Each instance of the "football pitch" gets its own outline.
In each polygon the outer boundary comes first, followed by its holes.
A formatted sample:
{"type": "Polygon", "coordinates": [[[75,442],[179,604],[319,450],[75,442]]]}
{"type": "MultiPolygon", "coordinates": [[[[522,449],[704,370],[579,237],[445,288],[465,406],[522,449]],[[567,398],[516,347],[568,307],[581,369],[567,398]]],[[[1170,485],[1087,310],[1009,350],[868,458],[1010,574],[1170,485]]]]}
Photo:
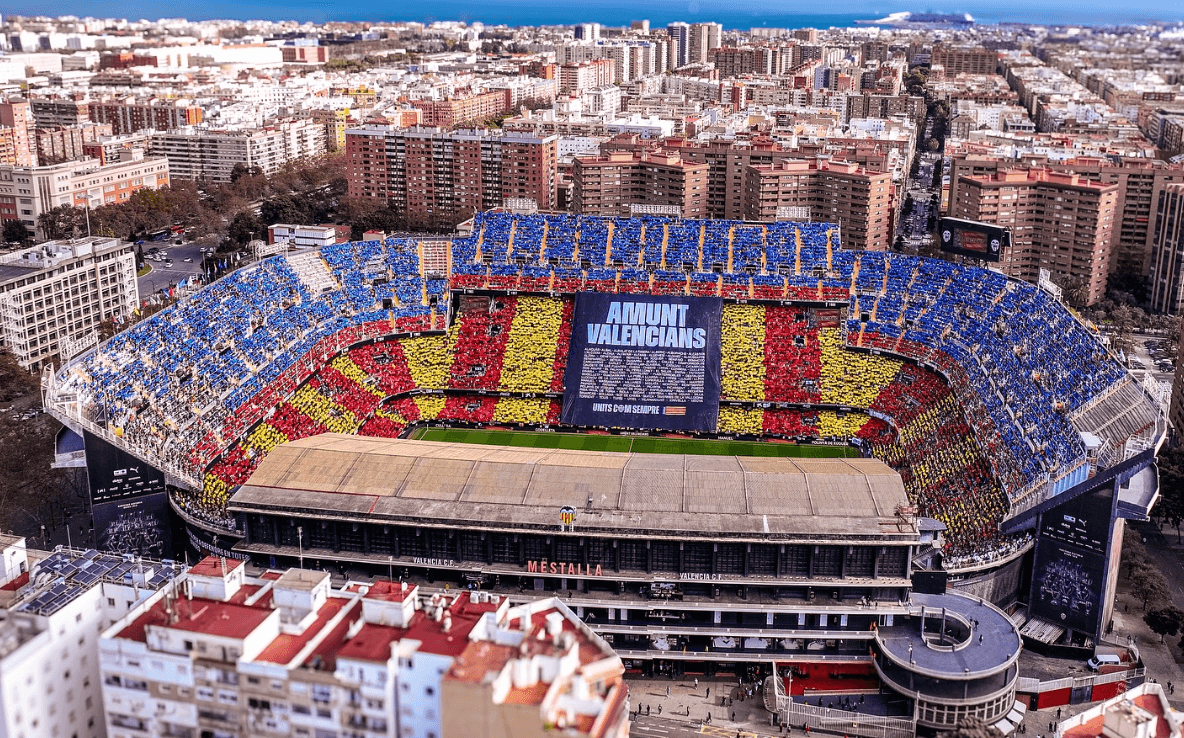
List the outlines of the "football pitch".
{"type": "Polygon", "coordinates": [[[641,436],[618,436],[595,434],[551,433],[454,428],[420,428],[412,433],[411,438],[419,440],[525,447],[618,452],[701,455],[731,455],[736,456],[825,458],[858,456],[857,450],[848,446],[802,445],[784,443],[647,437],[641,436]]]}

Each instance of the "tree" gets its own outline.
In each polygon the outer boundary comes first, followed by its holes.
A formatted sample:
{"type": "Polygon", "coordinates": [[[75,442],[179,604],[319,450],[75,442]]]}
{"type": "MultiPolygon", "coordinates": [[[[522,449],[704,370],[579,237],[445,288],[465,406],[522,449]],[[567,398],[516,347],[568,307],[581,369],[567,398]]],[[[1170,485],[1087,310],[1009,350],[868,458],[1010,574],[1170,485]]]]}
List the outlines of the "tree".
{"type": "Polygon", "coordinates": [[[1162,450],[1157,460],[1160,474],[1160,500],[1154,510],[1163,522],[1176,528],[1178,544],[1181,540],[1181,526],[1184,522],[1184,447],[1177,447],[1162,450]]]}
{"type": "Polygon", "coordinates": [[[28,231],[24,223],[18,220],[4,220],[2,233],[3,239],[6,243],[19,243],[24,246],[30,239],[28,231]]]}
{"type": "Polygon", "coordinates": [[[253,239],[263,238],[267,232],[267,226],[257,217],[249,211],[244,211],[237,214],[230,224],[228,231],[228,238],[234,245],[245,246],[253,239]]]}
{"type": "Polygon", "coordinates": [[[73,238],[85,229],[85,214],[81,209],[68,205],[62,205],[42,213],[37,220],[38,226],[47,240],[53,240],[73,238]]]}
{"type": "Polygon", "coordinates": [[[1168,587],[1165,578],[1159,569],[1148,561],[1135,566],[1129,578],[1132,592],[1142,601],[1142,608],[1146,611],[1150,603],[1160,601],[1168,592],[1168,587]]]}
{"type": "Polygon", "coordinates": [[[970,716],[960,721],[954,730],[939,733],[939,738],[1002,738],[1002,733],[978,717],[970,716]]]}
{"type": "Polygon", "coordinates": [[[1160,635],[1160,643],[1164,642],[1165,636],[1175,636],[1184,625],[1184,612],[1174,606],[1169,606],[1153,610],[1145,614],[1144,620],[1154,633],[1160,635]]]}

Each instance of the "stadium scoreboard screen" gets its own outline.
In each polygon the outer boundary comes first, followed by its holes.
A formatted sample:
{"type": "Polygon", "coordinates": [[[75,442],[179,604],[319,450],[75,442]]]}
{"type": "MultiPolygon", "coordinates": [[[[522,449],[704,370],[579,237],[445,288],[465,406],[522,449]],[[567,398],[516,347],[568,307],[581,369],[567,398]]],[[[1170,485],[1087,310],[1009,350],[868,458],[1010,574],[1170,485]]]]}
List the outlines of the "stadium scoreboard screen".
{"type": "Polygon", "coordinates": [[[718,298],[609,294],[582,292],[576,298],[568,362],[566,366],[562,421],[570,425],[681,431],[715,431],[718,418],[720,387],[720,330],[723,302],[718,298]]]}
{"type": "Polygon", "coordinates": [[[939,226],[940,251],[992,262],[1000,261],[1004,252],[1010,247],[1010,231],[998,226],[955,218],[941,218],[939,226]]]}

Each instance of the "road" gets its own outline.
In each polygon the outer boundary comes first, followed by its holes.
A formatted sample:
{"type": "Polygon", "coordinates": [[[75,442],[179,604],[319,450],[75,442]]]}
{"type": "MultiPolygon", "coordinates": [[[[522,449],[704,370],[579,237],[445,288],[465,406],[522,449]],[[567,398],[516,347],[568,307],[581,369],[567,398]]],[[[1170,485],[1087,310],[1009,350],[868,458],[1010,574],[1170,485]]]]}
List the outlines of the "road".
{"type": "Polygon", "coordinates": [[[648,738],[689,738],[701,736],[710,736],[714,738],[758,738],[761,734],[748,729],[734,727],[710,725],[701,725],[697,722],[692,723],[684,720],[670,719],[653,715],[648,716],[642,715],[631,718],[630,735],[648,738]]]}
{"type": "Polygon", "coordinates": [[[144,242],[143,247],[145,255],[152,248],[160,248],[167,252],[173,263],[172,267],[165,267],[163,262],[148,260],[153,270],[137,280],[141,296],[146,296],[158,290],[176,284],[187,276],[198,273],[201,267],[202,257],[198,243],[188,243],[178,246],[171,242],[161,242],[144,242]],[[186,257],[193,260],[189,263],[185,262],[186,257]]]}

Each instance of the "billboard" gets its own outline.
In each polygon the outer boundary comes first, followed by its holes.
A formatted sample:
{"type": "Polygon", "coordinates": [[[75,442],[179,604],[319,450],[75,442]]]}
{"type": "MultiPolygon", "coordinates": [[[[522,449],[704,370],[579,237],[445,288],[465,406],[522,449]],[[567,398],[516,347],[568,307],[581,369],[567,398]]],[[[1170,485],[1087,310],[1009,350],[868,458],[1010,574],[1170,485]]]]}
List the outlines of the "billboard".
{"type": "Polygon", "coordinates": [[[718,418],[720,386],[720,328],[723,302],[718,298],[645,295],[620,295],[585,292],[577,294],[565,380],[562,422],[572,425],[681,431],[715,431],[718,418]]]}
{"type": "Polygon", "coordinates": [[[87,471],[97,549],[119,553],[135,553],[156,558],[172,554],[170,514],[163,473],[93,434],[84,431],[87,471]]]}
{"type": "Polygon", "coordinates": [[[152,558],[167,558],[172,555],[168,501],[164,492],[140,496],[94,505],[93,512],[96,546],[99,550],[122,554],[131,553],[152,558]]]}
{"type": "Polygon", "coordinates": [[[1032,585],[1031,613],[1045,620],[1095,636],[1100,626],[1103,590],[1108,559],[1107,552],[1111,528],[1113,495],[1110,487],[1103,487],[1059,505],[1041,516],[1032,585]]]}
{"type": "Polygon", "coordinates": [[[998,226],[955,218],[946,218],[940,219],[939,228],[940,251],[992,262],[1000,261],[1004,252],[1010,248],[1010,231],[998,226]]]}

